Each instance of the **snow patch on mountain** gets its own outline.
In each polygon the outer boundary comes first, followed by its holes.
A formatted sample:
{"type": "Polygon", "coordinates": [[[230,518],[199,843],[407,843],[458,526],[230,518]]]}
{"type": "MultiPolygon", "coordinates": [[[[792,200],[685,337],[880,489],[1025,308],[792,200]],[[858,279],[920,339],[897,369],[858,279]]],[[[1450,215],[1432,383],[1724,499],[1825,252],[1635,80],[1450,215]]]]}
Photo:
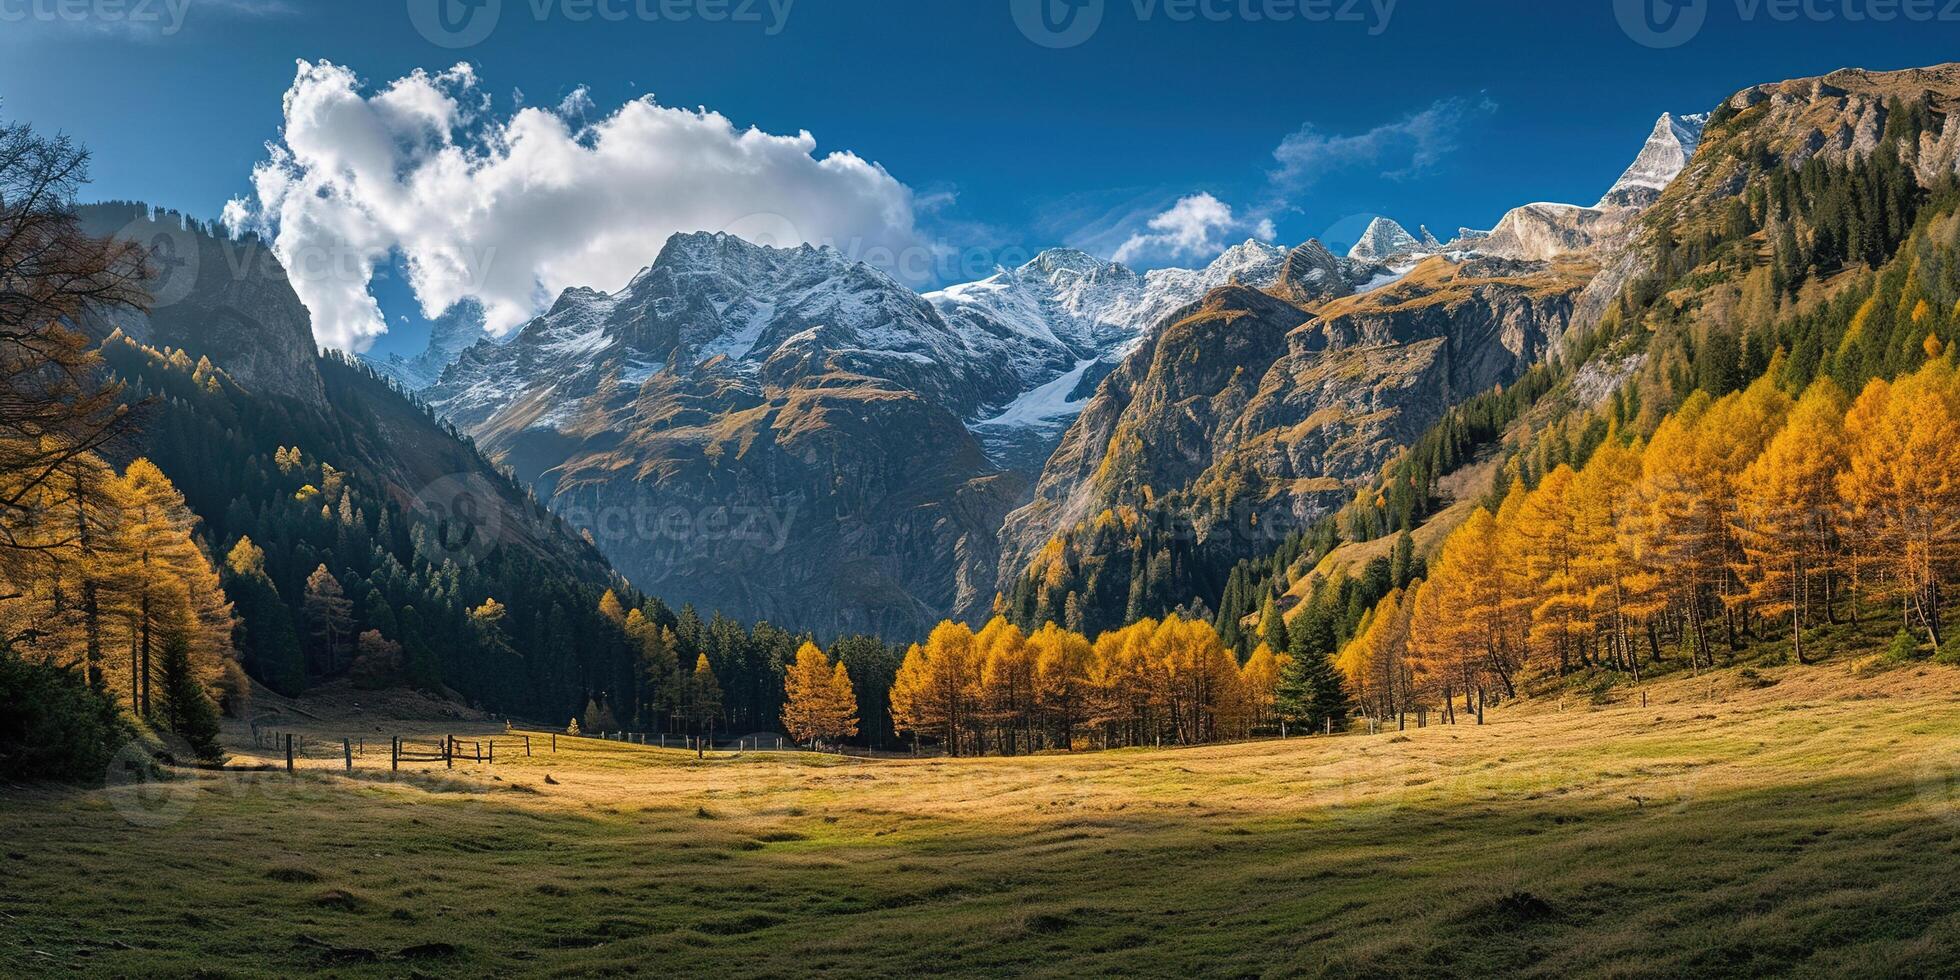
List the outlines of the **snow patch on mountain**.
{"type": "Polygon", "coordinates": [[[1023,394],[994,417],[974,423],[971,428],[1050,426],[1062,424],[1074,417],[1088,400],[1087,395],[1071,400],[1072,396],[1089,370],[1098,363],[1095,358],[1078,361],[1072,370],[1023,394]]]}

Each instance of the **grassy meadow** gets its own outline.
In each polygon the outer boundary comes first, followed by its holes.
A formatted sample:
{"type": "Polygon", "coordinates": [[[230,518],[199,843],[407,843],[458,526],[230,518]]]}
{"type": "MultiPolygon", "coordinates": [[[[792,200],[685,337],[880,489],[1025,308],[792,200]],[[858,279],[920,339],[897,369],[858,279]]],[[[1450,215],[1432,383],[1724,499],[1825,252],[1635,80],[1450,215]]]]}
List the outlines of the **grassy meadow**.
{"type": "MultiPolygon", "coordinates": [[[[308,759],[302,772],[206,772],[161,785],[0,790],[0,974],[457,976],[692,973],[712,976],[990,974],[1445,976],[1954,975],[1960,972],[1960,670],[1919,664],[1860,678],[1843,667],[1787,668],[1679,679],[1613,692],[1610,703],[1547,696],[1489,713],[1487,724],[1213,747],[991,759],[863,761],[805,754],[710,755],[559,737],[559,751],[446,770],[423,762],[389,775],[384,736],[350,777],[335,759],[308,759]]],[[[268,761],[245,742],[233,762],[268,761]]]]}

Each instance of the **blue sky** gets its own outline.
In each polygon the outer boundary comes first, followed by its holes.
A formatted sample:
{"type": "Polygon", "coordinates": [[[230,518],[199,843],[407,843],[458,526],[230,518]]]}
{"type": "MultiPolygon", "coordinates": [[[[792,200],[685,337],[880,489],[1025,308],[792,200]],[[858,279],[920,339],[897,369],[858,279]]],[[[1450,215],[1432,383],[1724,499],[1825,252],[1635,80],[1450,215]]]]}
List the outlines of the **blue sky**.
{"type": "MultiPolygon", "coordinates": [[[[1017,27],[1012,0],[796,0],[756,0],[754,16],[710,22],[716,0],[686,0],[689,21],[641,17],[675,9],[673,0],[607,0],[625,20],[578,19],[581,0],[504,0],[488,38],[462,50],[438,46],[410,22],[416,0],[179,0],[181,20],[159,0],[99,0],[80,24],[49,14],[51,0],[0,0],[0,114],[78,137],[95,151],[93,198],[137,198],[215,218],[229,200],[253,193],[251,173],[282,129],[281,97],[294,82],[296,59],[332,61],[377,89],[420,68],[434,72],[467,60],[490,117],[507,117],[517,105],[554,106],[585,86],[573,109],[600,118],[649,93],[666,107],[704,108],[771,134],[812,133],[818,157],[840,149],[877,163],[910,192],[919,234],[986,257],[1073,243],[1110,256],[1181,198],[1208,193],[1236,216],[1219,241],[1267,220],[1281,242],[1355,235],[1358,215],[1385,214],[1444,233],[1461,225],[1487,227],[1509,207],[1532,200],[1593,201],[1628,162],[1660,111],[1703,111],[1740,86],[1848,67],[1903,68],[1952,58],[1960,23],[1845,18],[1887,9],[1872,0],[1809,0],[1827,19],[1780,19],[1772,0],[1700,0],[1706,24],[1677,47],[1640,44],[1620,24],[1629,0],[1475,3],[1448,0],[1361,1],[1341,20],[1345,0],[1281,21],[1244,12],[1303,10],[1290,0],[1216,0],[1189,18],[1177,0],[1104,0],[1098,27],[1075,47],[1045,48],[1017,27]],[[1291,137],[1308,149],[1295,173],[1278,178],[1277,150],[1291,137]],[[155,3],[156,21],[119,22],[122,3],[155,3]]],[[[420,317],[400,276],[383,276],[374,289],[392,327],[376,350],[418,348],[420,317]]],[[[1195,259],[1140,246],[1138,265],[1195,259]]],[[[934,267],[931,280],[957,279],[967,269],[934,267]]]]}

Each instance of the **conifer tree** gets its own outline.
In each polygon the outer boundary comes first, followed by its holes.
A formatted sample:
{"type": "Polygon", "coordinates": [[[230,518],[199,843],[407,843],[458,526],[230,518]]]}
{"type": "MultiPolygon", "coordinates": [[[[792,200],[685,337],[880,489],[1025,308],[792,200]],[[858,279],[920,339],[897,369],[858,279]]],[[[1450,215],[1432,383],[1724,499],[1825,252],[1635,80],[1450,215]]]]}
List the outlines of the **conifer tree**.
{"type": "Polygon", "coordinates": [[[1346,687],[1330,657],[1321,653],[1312,653],[1293,658],[1281,673],[1276,690],[1275,709],[1280,717],[1311,732],[1344,727],[1350,705],[1346,687]]]}
{"type": "Polygon", "coordinates": [[[325,564],[321,564],[307,577],[303,608],[313,646],[321,656],[321,674],[332,674],[338,670],[341,651],[353,628],[352,604],[345,596],[340,583],[325,564]]]}
{"type": "Polygon", "coordinates": [[[160,685],[163,720],[169,729],[189,743],[200,759],[213,760],[223,755],[218,741],[220,729],[217,709],[208,697],[193,670],[190,638],[182,630],[171,630],[164,636],[160,656],[160,685]]]}

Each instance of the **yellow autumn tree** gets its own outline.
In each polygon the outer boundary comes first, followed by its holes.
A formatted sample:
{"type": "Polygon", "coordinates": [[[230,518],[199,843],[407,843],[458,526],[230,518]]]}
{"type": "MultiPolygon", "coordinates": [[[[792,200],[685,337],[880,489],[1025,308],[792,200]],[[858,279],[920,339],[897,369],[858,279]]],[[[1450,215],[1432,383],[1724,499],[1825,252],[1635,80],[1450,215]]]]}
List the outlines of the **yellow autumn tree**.
{"type": "Polygon", "coordinates": [[[839,742],[856,734],[858,729],[858,713],[855,693],[842,662],[833,665],[823,651],[813,643],[805,642],[798,650],[794,660],[785,671],[785,703],[781,719],[792,738],[799,742],[839,742]]]}
{"type": "Polygon", "coordinates": [[[974,633],[963,623],[943,622],[930,633],[925,643],[912,645],[901,663],[890,696],[894,725],[900,730],[918,735],[931,734],[941,737],[949,755],[960,755],[962,733],[972,721],[978,679],[974,655],[974,633]]]}
{"type": "Polygon", "coordinates": [[[177,489],[155,465],[140,457],[127,467],[114,490],[123,519],[118,523],[112,554],[122,567],[113,577],[120,585],[115,606],[128,625],[130,699],[139,714],[150,716],[153,706],[153,687],[161,667],[161,648],[166,635],[181,635],[188,644],[191,665],[197,679],[210,686],[222,675],[229,656],[232,612],[212,562],[194,539],[196,521],[177,489]]]}
{"type": "Polygon", "coordinates": [[[1079,634],[1062,628],[1051,622],[1027,636],[1027,647],[1035,666],[1036,699],[1044,716],[1051,722],[1064,748],[1073,749],[1075,728],[1084,721],[1091,692],[1091,667],[1093,648],[1087,639],[1079,634]]]}
{"type": "Polygon", "coordinates": [[[1276,702],[1281,673],[1292,660],[1290,655],[1274,651],[1262,642],[1240,668],[1240,686],[1246,702],[1246,721],[1249,729],[1260,730],[1277,724],[1276,702]]]}
{"type": "Polygon", "coordinates": [[[1581,552],[1585,543],[1578,524],[1573,493],[1576,473],[1570,466],[1560,465],[1545,475],[1538,487],[1524,498],[1509,533],[1514,543],[1514,556],[1521,574],[1521,586],[1529,598],[1530,642],[1552,652],[1557,656],[1559,674],[1569,673],[1592,631],[1588,593],[1581,566],[1581,552]]]}
{"type": "Polygon", "coordinates": [[[1001,617],[996,617],[974,636],[974,652],[978,670],[981,711],[994,732],[993,741],[1010,755],[1020,746],[1031,752],[1034,738],[1036,664],[1022,629],[1001,617]]]}
{"type": "Polygon", "coordinates": [[[1947,359],[1937,359],[1897,382],[1872,381],[1859,396],[1843,421],[1850,453],[1838,480],[1861,577],[1868,577],[1880,595],[1898,600],[1909,624],[1921,629],[1937,647],[1944,639],[1940,605],[1941,584],[1951,579],[1960,550],[1960,379],[1947,359]]]}
{"type": "Polygon", "coordinates": [[[1847,467],[1845,424],[1846,399],[1836,384],[1826,379],[1813,384],[1797,404],[1784,427],[1746,471],[1738,485],[1734,525],[1743,558],[1736,569],[1755,608],[1766,617],[1789,617],[1794,654],[1799,663],[1806,662],[1803,635],[1813,608],[1828,601],[1830,577],[1836,572],[1841,504],[1836,476],[1847,467]]]}
{"type": "Polygon", "coordinates": [[[1661,579],[1647,560],[1637,516],[1641,502],[1637,489],[1642,470],[1643,446],[1620,444],[1617,432],[1610,432],[1607,440],[1576,475],[1568,495],[1578,544],[1574,564],[1576,573],[1585,585],[1588,613],[1606,639],[1605,658],[1611,665],[1639,677],[1639,656],[1632,636],[1636,627],[1647,628],[1666,605],[1661,579]]]}

